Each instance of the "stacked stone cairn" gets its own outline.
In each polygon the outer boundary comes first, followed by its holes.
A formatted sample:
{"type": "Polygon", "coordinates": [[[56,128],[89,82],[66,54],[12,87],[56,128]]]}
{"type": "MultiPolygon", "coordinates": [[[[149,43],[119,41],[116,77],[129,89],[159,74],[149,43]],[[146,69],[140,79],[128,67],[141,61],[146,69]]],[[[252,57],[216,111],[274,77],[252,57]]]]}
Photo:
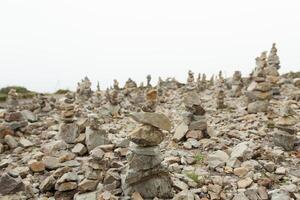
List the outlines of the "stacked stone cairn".
{"type": "Polygon", "coordinates": [[[203,72],[202,76],[202,80],[201,78],[201,74],[199,72],[197,80],[197,88],[199,92],[204,91],[206,88],[207,87],[206,82],[206,76],[203,72]]]}
{"type": "Polygon", "coordinates": [[[72,93],[68,93],[65,95],[65,99],[63,104],[61,108],[62,109],[61,116],[61,120],[62,122],[59,128],[59,134],[58,132],[59,139],[61,139],[67,143],[71,144],[76,142],[75,141],[79,134],[79,128],[76,122],[75,115],[75,105],[73,104],[75,99],[74,100],[74,96],[72,93]]]}
{"type": "Polygon", "coordinates": [[[124,88],[124,95],[129,95],[129,94],[137,89],[137,85],[136,82],[134,82],[130,77],[126,82],[124,88]]]}
{"type": "Polygon", "coordinates": [[[113,87],[115,90],[119,90],[120,88],[119,87],[119,83],[115,78],[113,81],[113,87]]]}
{"type": "Polygon", "coordinates": [[[208,137],[207,130],[207,121],[205,115],[205,111],[201,104],[200,98],[198,94],[194,92],[189,92],[184,96],[184,100],[183,100],[185,107],[186,111],[183,115],[183,122],[176,128],[175,133],[173,137],[173,140],[177,142],[185,138],[189,138],[190,137],[195,139],[199,139],[203,138],[208,137]]]}
{"type": "Polygon", "coordinates": [[[276,45],[274,42],[273,44],[267,60],[267,67],[265,68],[266,74],[266,80],[271,83],[271,86],[273,95],[279,95],[280,93],[280,89],[278,83],[280,79],[280,75],[278,71],[278,70],[280,67],[280,63],[279,58],[277,54],[277,50],[276,45]]]}
{"type": "Polygon", "coordinates": [[[119,90],[115,89],[110,90],[108,89],[107,89],[105,94],[106,98],[109,103],[109,108],[108,108],[112,117],[118,117],[120,114],[120,108],[121,108],[119,104],[120,103],[119,94],[119,90]]]}
{"type": "Polygon", "coordinates": [[[231,89],[231,91],[230,96],[233,97],[240,97],[242,94],[243,83],[242,76],[240,71],[235,71],[232,78],[231,89]]]}
{"type": "Polygon", "coordinates": [[[152,89],[153,90],[149,90],[146,95],[146,101],[144,105],[142,105],[142,111],[147,112],[155,112],[157,105],[157,103],[158,95],[156,90],[152,89]]]}
{"type": "Polygon", "coordinates": [[[217,87],[216,100],[216,108],[218,109],[222,109],[226,108],[226,105],[224,104],[224,100],[226,96],[225,97],[225,93],[223,87],[219,87],[218,89],[217,87]]]}
{"type": "Polygon", "coordinates": [[[187,80],[186,89],[187,91],[191,91],[196,89],[196,84],[194,78],[194,74],[190,69],[188,72],[188,76],[187,80]]]}
{"type": "Polygon", "coordinates": [[[280,118],[276,121],[275,128],[274,141],[275,145],[283,147],[285,150],[290,151],[294,149],[294,145],[296,144],[297,140],[296,133],[297,135],[297,130],[295,126],[298,123],[299,119],[296,112],[292,109],[290,105],[291,103],[290,101],[286,101],[281,108],[280,113],[280,118]]]}
{"type": "Polygon", "coordinates": [[[148,76],[147,74],[146,80],[147,78],[147,83],[146,87],[149,88],[153,87],[152,86],[151,84],[151,80],[152,78],[150,74],[148,76]]]}
{"type": "Polygon", "coordinates": [[[246,93],[246,95],[248,99],[248,109],[247,107],[248,113],[250,113],[267,112],[268,110],[269,101],[272,97],[271,87],[270,83],[266,81],[265,66],[266,62],[264,54],[260,57],[264,59],[257,59],[257,64],[259,64],[252,75],[252,81],[248,87],[246,93]]]}
{"type": "Polygon", "coordinates": [[[86,146],[89,152],[90,156],[85,166],[85,172],[86,182],[91,182],[96,184],[97,186],[96,182],[101,181],[103,181],[104,176],[109,164],[109,159],[105,157],[105,153],[104,152],[100,147],[102,145],[110,144],[110,140],[108,139],[108,135],[106,131],[105,130],[100,128],[100,123],[98,117],[95,114],[89,115],[88,119],[89,125],[86,129],[85,134],[85,140],[86,146]]]}
{"type": "Polygon", "coordinates": [[[77,90],[77,94],[79,98],[77,99],[83,100],[87,100],[92,96],[92,92],[91,87],[92,84],[88,77],[85,77],[79,84],[78,82],[77,90]]]}
{"type": "Polygon", "coordinates": [[[162,81],[161,77],[159,77],[156,89],[157,89],[158,101],[158,102],[163,103],[167,102],[166,101],[165,94],[163,87],[163,79],[162,81]]]}
{"type": "Polygon", "coordinates": [[[173,196],[171,181],[168,170],[161,165],[163,159],[160,151],[159,144],[163,141],[165,136],[162,130],[169,131],[171,130],[171,121],[163,114],[157,113],[152,110],[152,112],[141,112],[132,114],[132,118],[136,121],[143,124],[128,135],[128,139],[131,141],[127,157],[128,163],[125,172],[122,176],[122,187],[125,194],[130,195],[135,192],[137,192],[145,199],[152,199],[156,197],[164,199],[172,198],[173,196]]]}
{"type": "Polygon", "coordinates": [[[18,105],[19,105],[18,98],[18,94],[15,89],[10,89],[9,93],[8,91],[7,102],[7,108],[8,110],[12,110],[12,111],[16,110],[18,105]]]}

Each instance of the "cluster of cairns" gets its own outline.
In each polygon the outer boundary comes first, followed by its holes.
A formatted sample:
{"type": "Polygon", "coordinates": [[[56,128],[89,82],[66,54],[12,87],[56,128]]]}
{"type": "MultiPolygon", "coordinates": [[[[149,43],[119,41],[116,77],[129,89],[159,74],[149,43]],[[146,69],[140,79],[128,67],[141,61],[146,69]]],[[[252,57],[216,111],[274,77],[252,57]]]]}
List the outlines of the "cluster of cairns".
{"type": "Polygon", "coordinates": [[[221,70],[217,76],[212,75],[210,79],[203,73],[197,75],[196,80],[192,71],[188,71],[186,83],[181,83],[174,78],[163,79],[159,77],[157,85],[153,84],[151,75],[147,75],[142,83],[138,85],[130,77],[122,87],[116,78],[107,90],[101,90],[99,81],[94,92],[91,81],[86,77],[79,83],[76,91],[63,94],[38,94],[32,99],[21,100],[16,90],[10,89],[6,103],[0,103],[0,199],[83,200],[146,200],[150,199],[199,200],[217,199],[244,200],[292,200],[300,199],[300,128],[300,78],[294,78],[292,73],[280,75],[278,71],[281,67],[275,43],[269,53],[263,52],[256,60],[256,66],[249,77],[242,77],[241,71],[235,71],[231,78],[224,77],[221,70]]]}

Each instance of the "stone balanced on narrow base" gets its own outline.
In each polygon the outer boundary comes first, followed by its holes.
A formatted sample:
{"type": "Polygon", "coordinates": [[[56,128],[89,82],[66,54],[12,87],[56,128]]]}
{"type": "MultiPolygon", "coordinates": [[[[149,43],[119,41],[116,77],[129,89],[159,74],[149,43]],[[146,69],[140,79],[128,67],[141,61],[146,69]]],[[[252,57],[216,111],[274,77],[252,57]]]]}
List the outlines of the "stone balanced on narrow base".
{"type": "Polygon", "coordinates": [[[297,140],[296,134],[298,130],[293,126],[298,123],[299,118],[297,117],[296,113],[290,106],[290,102],[288,101],[283,104],[280,114],[280,117],[276,123],[275,126],[276,128],[274,136],[274,141],[275,145],[283,147],[285,150],[289,151],[294,149],[294,146],[297,140]]]}
{"type": "Polygon", "coordinates": [[[122,187],[125,194],[130,195],[134,192],[139,192],[144,199],[152,199],[155,197],[166,199],[173,197],[171,182],[168,171],[161,165],[162,159],[160,152],[159,144],[164,140],[164,133],[160,130],[165,130],[170,131],[171,127],[171,122],[165,115],[152,112],[142,112],[140,113],[131,114],[133,119],[142,124],[142,125],[130,133],[128,137],[131,143],[127,157],[128,162],[126,172],[122,178],[122,187]]]}

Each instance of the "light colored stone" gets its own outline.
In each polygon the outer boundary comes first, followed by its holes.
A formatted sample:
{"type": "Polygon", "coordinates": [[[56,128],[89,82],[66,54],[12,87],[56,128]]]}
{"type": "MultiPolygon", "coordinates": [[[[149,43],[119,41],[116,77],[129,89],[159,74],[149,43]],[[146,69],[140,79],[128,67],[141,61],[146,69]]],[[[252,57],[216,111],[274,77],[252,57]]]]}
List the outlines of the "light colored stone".
{"type": "Polygon", "coordinates": [[[148,124],[156,127],[163,130],[170,131],[171,129],[171,122],[164,114],[160,113],[141,112],[140,112],[138,113],[133,113],[131,116],[134,120],[140,123],[144,124],[148,124]]]}

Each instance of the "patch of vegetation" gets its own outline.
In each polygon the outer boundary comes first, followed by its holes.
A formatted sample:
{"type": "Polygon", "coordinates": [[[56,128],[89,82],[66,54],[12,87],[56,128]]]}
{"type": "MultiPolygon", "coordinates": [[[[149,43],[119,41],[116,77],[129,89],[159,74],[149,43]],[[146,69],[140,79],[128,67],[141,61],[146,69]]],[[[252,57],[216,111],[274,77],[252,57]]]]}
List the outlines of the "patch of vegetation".
{"type": "Polygon", "coordinates": [[[300,78],[300,71],[298,72],[291,72],[281,75],[284,77],[290,77],[294,79],[295,78],[300,78]]]}
{"type": "Polygon", "coordinates": [[[2,93],[0,93],[0,102],[2,102],[6,101],[7,97],[7,95],[2,93]]]}
{"type": "Polygon", "coordinates": [[[202,162],[204,160],[204,156],[200,153],[196,154],[194,157],[195,161],[200,162],[202,162]]]}
{"type": "Polygon", "coordinates": [[[0,89],[0,101],[6,101],[8,92],[12,89],[15,89],[18,94],[19,94],[19,98],[27,99],[32,98],[36,95],[36,93],[31,91],[24,87],[16,86],[8,86],[10,87],[5,87],[0,89]]]}
{"type": "Polygon", "coordinates": [[[65,94],[71,91],[67,89],[60,89],[56,91],[55,94],[65,94]]]}
{"type": "Polygon", "coordinates": [[[188,172],[190,173],[186,173],[186,176],[194,181],[194,182],[199,183],[200,181],[200,179],[198,175],[193,172],[188,172]]]}

